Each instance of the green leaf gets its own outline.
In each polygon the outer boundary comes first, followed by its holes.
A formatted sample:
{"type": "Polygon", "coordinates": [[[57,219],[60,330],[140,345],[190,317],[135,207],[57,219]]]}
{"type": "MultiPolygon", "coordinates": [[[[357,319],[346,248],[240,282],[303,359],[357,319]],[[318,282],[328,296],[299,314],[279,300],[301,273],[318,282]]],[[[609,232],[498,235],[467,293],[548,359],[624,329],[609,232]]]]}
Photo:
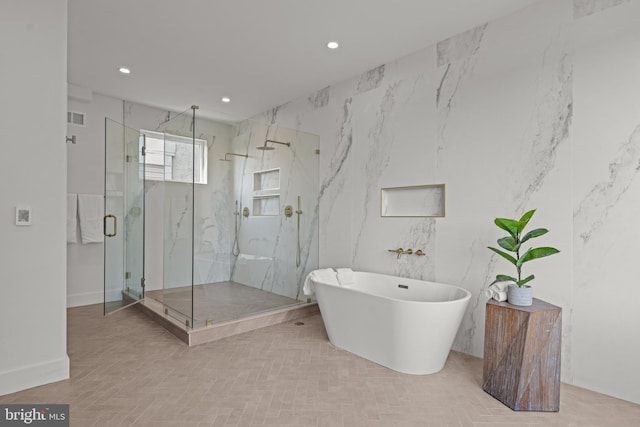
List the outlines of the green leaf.
{"type": "Polygon", "coordinates": [[[536,259],[548,256],[555,254],[560,251],[556,249],[551,247],[542,247],[538,248],[531,248],[520,257],[515,264],[517,268],[526,262],[536,259]]]}
{"type": "Polygon", "coordinates": [[[539,228],[533,230],[529,232],[522,238],[521,243],[523,243],[532,238],[538,237],[543,235],[547,233],[548,231],[549,230],[543,228],[539,228]]]}
{"type": "Polygon", "coordinates": [[[517,262],[515,258],[512,256],[502,251],[492,247],[487,247],[491,250],[500,255],[514,265],[516,265],[517,267],[517,262]]]}
{"type": "Polygon", "coordinates": [[[510,236],[508,236],[498,240],[497,242],[502,248],[512,252],[517,252],[521,244],[517,244],[514,238],[510,236]]]}
{"type": "Polygon", "coordinates": [[[526,278],[516,282],[516,284],[520,287],[527,283],[535,278],[535,276],[533,275],[531,275],[526,278]]]}
{"type": "Polygon", "coordinates": [[[497,275],[494,283],[499,282],[503,282],[508,281],[517,282],[517,279],[513,277],[506,275],[497,275]]]}
{"type": "Polygon", "coordinates": [[[498,227],[506,231],[515,239],[517,239],[518,233],[518,222],[511,219],[503,218],[497,218],[493,221],[498,227]]]}
{"type": "Polygon", "coordinates": [[[535,209],[529,211],[524,214],[523,215],[518,222],[518,234],[520,234],[524,229],[535,212],[535,209]]]}

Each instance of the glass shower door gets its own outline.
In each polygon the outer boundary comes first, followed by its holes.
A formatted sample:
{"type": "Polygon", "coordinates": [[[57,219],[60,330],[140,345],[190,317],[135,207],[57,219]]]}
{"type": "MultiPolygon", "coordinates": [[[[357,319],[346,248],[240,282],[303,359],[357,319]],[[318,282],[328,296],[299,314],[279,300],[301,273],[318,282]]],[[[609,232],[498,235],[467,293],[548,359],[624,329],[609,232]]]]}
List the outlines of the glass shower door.
{"type": "Polygon", "coordinates": [[[143,156],[145,143],[138,130],[128,128],[121,124],[107,118],[105,122],[105,215],[103,219],[104,243],[104,315],[140,301],[144,296],[144,165],[143,156]]]}

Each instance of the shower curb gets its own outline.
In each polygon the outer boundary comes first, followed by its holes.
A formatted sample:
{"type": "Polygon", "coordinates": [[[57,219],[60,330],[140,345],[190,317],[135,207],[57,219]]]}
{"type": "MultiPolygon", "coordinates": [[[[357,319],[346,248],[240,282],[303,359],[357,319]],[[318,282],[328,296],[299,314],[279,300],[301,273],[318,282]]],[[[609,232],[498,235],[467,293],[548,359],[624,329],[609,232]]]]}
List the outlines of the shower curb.
{"type": "Polygon", "coordinates": [[[212,325],[189,329],[171,317],[164,314],[163,304],[151,299],[145,299],[135,306],[148,317],[155,321],[187,345],[191,347],[262,328],[311,316],[320,312],[317,303],[304,303],[290,307],[282,308],[237,319],[212,324],[212,325]]]}

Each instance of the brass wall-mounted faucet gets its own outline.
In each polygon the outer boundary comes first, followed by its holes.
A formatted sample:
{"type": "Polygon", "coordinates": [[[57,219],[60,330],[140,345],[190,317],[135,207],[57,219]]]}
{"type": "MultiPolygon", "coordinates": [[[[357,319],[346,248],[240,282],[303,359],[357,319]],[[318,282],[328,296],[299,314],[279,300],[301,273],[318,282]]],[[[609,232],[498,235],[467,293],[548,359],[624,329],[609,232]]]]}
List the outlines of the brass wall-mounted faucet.
{"type": "Polygon", "coordinates": [[[409,254],[409,255],[413,253],[413,250],[411,249],[403,250],[403,248],[393,249],[395,250],[390,249],[387,251],[395,253],[397,254],[397,259],[399,259],[402,254],[409,254]]]}
{"type": "Polygon", "coordinates": [[[397,259],[399,259],[402,254],[406,254],[409,255],[414,254],[419,256],[423,256],[426,255],[423,251],[419,249],[414,253],[412,249],[410,248],[406,250],[402,248],[397,248],[399,249],[390,249],[387,251],[392,252],[397,254],[397,259]]]}

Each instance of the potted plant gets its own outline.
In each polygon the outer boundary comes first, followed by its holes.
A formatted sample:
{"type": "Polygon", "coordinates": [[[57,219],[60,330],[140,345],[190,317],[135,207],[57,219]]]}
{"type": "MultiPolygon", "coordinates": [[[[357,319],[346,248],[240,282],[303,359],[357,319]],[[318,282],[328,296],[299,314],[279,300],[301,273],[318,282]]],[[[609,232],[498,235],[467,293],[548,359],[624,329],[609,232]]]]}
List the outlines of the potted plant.
{"type": "Polygon", "coordinates": [[[530,231],[523,235],[524,230],[536,209],[527,212],[518,220],[503,218],[496,218],[494,222],[498,227],[506,231],[509,235],[497,240],[498,245],[505,251],[492,247],[487,247],[508,261],[516,267],[516,277],[506,275],[498,274],[494,283],[499,282],[511,282],[508,287],[507,292],[507,301],[512,304],[522,306],[528,306],[532,304],[531,288],[527,284],[536,277],[532,274],[522,279],[522,267],[524,263],[537,259],[555,254],[560,251],[552,247],[546,247],[530,248],[521,254],[522,245],[531,239],[542,236],[549,231],[543,228],[538,228],[530,231]],[[504,251],[512,252],[514,255],[510,254],[504,251]]]}

